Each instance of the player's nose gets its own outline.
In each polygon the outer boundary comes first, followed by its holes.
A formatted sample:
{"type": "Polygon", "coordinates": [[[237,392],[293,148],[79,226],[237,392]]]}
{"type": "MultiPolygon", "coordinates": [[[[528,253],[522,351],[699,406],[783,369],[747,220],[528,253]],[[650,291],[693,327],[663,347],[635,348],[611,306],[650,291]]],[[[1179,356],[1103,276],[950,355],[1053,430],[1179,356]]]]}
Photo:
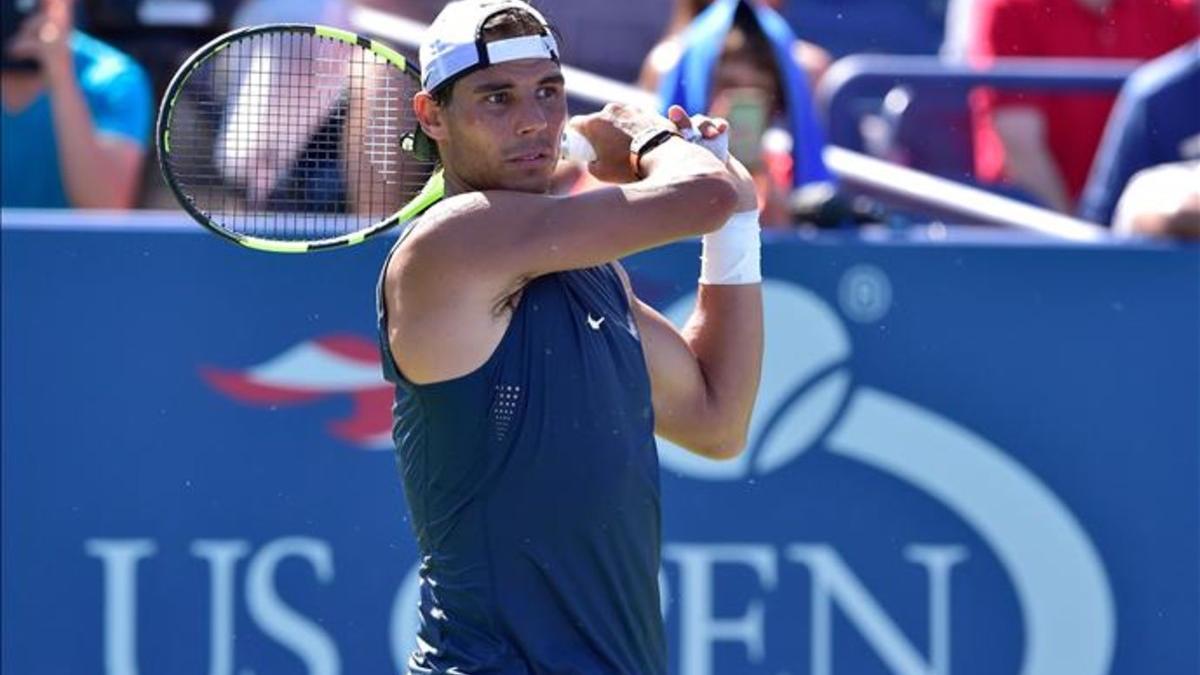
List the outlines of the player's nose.
{"type": "Polygon", "coordinates": [[[518,135],[526,135],[544,130],[549,124],[549,116],[544,107],[535,99],[527,99],[516,108],[514,120],[518,135]]]}

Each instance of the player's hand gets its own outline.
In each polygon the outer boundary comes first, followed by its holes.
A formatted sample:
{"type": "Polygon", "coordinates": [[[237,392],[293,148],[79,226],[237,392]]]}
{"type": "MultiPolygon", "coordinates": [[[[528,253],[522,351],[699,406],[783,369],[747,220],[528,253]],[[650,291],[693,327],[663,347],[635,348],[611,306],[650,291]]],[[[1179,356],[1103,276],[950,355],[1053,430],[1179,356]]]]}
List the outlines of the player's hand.
{"type": "Polygon", "coordinates": [[[734,179],[734,183],[739,199],[734,210],[738,213],[758,209],[757,191],[753,177],[743,164],[728,152],[727,137],[720,138],[728,133],[729,125],[725,119],[709,117],[704,115],[689,115],[680,106],[672,106],[668,111],[668,119],[676,125],[677,129],[686,136],[697,133],[699,137],[696,142],[716,153],[719,148],[724,147],[724,160],[726,168],[734,179]]]}
{"type": "Polygon", "coordinates": [[[73,77],[74,70],[73,59],[70,48],[70,40],[73,27],[73,0],[42,0],[40,10],[26,18],[9,43],[7,49],[9,55],[16,59],[28,59],[37,61],[46,75],[53,81],[65,77],[73,77]]]}
{"type": "Polygon", "coordinates": [[[599,180],[611,183],[627,183],[639,180],[630,161],[630,146],[633,138],[647,129],[654,128],[671,129],[671,124],[661,116],[622,104],[610,103],[597,113],[573,117],[569,123],[589,141],[595,150],[597,159],[589,164],[589,171],[599,180]]]}

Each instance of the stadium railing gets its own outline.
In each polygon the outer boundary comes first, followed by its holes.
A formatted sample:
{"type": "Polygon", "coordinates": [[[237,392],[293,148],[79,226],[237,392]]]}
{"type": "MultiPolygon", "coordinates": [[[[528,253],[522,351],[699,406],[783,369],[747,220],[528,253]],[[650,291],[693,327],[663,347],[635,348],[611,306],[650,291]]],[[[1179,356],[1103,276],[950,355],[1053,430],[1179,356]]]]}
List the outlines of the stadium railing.
{"type": "Polygon", "coordinates": [[[1036,92],[1116,93],[1138,64],[1137,60],[1001,58],[986,66],[947,63],[931,56],[855,55],[838,60],[823,79],[815,97],[826,124],[830,149],[827,159],[833,169],[851,188],[934,217],[964,218],[997,224],[1044,223],[1046,232],[1064,231],[1093,240],[1097,231],[1079,227],[1082,223],[972,186],[972,140],[968,104],[969,93],[979,87],[1036,92]],[[883,145],[865,137],[863,120],[874,115],[882,123],[883,145]],[[862,152],[897,161],[905,166],[873,160],[862,152]]]}
{"type": "Polygon", "coordinates": [[[1104,59],[1066,59],[1014,58],[998,59],[988,66],[956,65],[928,56],[854,55],[838,60],[824,77],[816,93],[817,106],[826,121],[830,144],[853,150],[864,149],[859,124],[864,114],[878,110],[881,101],[896,87],[905,87],[919,97],[923,94],[957,98],[965,111],[969,92],[978,87],[1037,92],[1094,92],[1115,93],[1140,62],[1132,60],[1104,59]]]}

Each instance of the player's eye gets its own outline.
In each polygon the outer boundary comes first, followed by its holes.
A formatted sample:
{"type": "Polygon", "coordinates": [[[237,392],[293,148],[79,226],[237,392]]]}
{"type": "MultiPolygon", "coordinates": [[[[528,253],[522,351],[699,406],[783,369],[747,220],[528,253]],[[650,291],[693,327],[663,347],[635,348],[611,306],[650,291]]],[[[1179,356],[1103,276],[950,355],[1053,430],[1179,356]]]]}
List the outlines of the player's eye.
{"type": "Polygon", "coordinates": [[[492,105],[503,105],[509,101],[509,96],[507,92],[495,92],[485,96],[485,102],[492,105]]]}
{"type": "Polygon", "coordinates": [[[560,94],[560,88],[556,86],[546,86],[538,89],[538,97],[544,99],[552,99],[557,98],[560,94]]]}

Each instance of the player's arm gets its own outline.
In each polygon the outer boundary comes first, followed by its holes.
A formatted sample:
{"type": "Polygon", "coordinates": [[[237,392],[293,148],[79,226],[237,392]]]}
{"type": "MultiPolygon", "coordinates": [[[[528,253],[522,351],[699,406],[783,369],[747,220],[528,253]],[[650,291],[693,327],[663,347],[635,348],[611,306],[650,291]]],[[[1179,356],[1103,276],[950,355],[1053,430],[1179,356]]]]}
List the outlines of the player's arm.
{"type": "Polygon", "coordinates": [[[695,309],[683,328],[678,330],[656,310],[634,297],[633,306],[651,381],[656,433],[696,453],[715,459],[730,459],[744,450],[747,431],[760,377],[763,348],[763,318],[761,284],[731,285],[712,285],[700,284],[695,309]]]}
{"type": "Polygon", "coordinates": [[[629,149],[632,137],[644,129],[670,125],[662,117],[611,104],[601,113],[583,118],[576,125],[594,145],[598,158],[590,170],[604,181],[634,181],[572,196],[555,196],[508,191],[472,192],[446,201],[404,245],[417,274],[439,276],[444,265],[459,267],[464,260],[471,260],[472,275],[462,283],[487,286],[502,294],[530,279],[547,273],[599,265],[628,254],[687,237],[697,236],[721,227],[732,211],[738,196],[722,163],[708,152],[675,136],[644,155],[641,160],[642,180],[632,174],[629,149]]]}
{"type": "MultiPolygon", "coordinates": [[[[720,272],[706,268],[700,285],[694,310],[681,330],[675,328],[664,316],[635,297],[625,277],[651,380],[656,433],[698,454],[715,459],[731,459],[743,450],[760,378],[763,352],[763,312],[761,283],[703,283],[747,280],[723,278],[720,272]]],[[[739,186],[738,213],[755,216],[756,202],[753,179],[735,158],[728,162],[739,186]]],[[[712,258],[718,242],[705,241],[705,255],[712,258]]],[[[757,246],[757,231],[749,245],[757,246]]]]}
{"type": "MultiPolygon", "coordinates": [[[[675,137],[643,155],[641,167],[645,179],[565,198],[512,192],[469,193],[453,197],[431,209],[393,254],[385,277],[393,350],[407,377],[418,382],[437,381],[469,372],[485,360],[507,324],[507,306],[528,280],[547,273],[602,264],[633,252],[716,229],[728,218],[738,198],[723,164],[704,150],[675,137]]],[[[580,124],[600,158],[590,166],[593,173],[611,180],[630,176],[630,138],[646,125],[670,124],[661,118],[618,107],[612,107],[580,124]]]]}

